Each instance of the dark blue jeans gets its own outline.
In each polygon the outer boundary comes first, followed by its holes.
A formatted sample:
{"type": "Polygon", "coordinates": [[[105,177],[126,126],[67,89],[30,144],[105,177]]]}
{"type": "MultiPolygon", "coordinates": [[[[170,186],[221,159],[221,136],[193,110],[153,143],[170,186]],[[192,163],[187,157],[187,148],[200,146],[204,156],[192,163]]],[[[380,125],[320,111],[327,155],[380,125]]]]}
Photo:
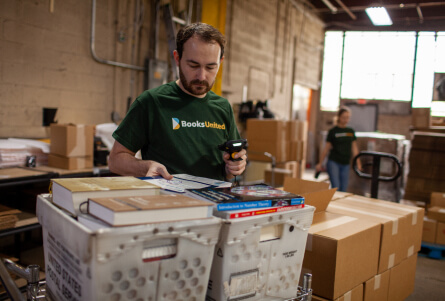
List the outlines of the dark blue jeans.
{"type": "Polygon", "coordinates": [[[349,172],[350,164],[341,164],[331,160],[328,160],[327,165],[327,170],[330,180],[332,188],[338,188],[338,191],[341,191],[346,192],[347,190],[349,178],[349,172]]]}

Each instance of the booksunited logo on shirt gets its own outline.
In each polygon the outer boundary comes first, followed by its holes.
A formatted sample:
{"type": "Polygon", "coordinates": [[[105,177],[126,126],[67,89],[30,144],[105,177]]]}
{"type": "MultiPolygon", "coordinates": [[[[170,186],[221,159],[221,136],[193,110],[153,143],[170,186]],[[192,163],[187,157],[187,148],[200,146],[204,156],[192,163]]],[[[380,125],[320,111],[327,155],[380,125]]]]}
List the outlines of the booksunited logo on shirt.
{"type": "Polygon", "coordinates": [[[173,130],[177,130],[181,127],[186,128],[213,128],[218,129],[225,130],[225,124],[219,124],[215,122],[203,121],[205,122],[197,121],[190,122],[188,121],[181,121],[177,118],[172,118],[173,130]]]}
{"type": "Polygon", "coordinates": [[[172,118],[173,128],[173,130],[176,130],[180,128],[179,121],[179,119],[177,118],[172,118]]]}
{"type": "Polygon", "coordinates": [[[337,133],[336,132],[335,137],[353,137],[353,134],[351,133],[337,133]]]}

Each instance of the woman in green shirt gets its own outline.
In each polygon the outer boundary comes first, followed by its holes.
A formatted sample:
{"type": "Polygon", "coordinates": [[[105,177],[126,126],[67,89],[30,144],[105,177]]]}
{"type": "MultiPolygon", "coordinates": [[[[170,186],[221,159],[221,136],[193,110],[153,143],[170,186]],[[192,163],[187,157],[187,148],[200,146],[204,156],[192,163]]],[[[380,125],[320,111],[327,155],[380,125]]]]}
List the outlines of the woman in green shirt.
{"type": "MultiPolygon", "coordinates": [[[[331,186],[338,188],[338,191],[346,191],[348,186],[350,163],[352,156],[356,156],[358,153],[358,149],[356,141],[355,131],[347,125],[350,119],[351,113],[349,108],[341,107],[337,113],[337,124],[333,128],[329,130],[325,146],[320,155],[320,160],[316,167],[317,172],[322,170],[322,164],[329,152],[327,166],[327,170],[331,182],[331,186]]],[[[361,169],[361,163],[358,159],[357,164],[358,168],[361,169]]]]}

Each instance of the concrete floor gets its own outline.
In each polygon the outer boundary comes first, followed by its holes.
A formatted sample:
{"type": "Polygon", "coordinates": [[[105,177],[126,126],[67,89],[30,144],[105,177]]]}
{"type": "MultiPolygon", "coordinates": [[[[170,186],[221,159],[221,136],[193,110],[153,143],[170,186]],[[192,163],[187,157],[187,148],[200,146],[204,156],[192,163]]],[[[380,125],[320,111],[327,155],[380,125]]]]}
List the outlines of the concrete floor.
{"type": "Polygon", "coordinates": [[[433,259],[419,255],[417,262],[414,292],[404,301],[445,301],[445,259],[441,260],[433,259]]]}

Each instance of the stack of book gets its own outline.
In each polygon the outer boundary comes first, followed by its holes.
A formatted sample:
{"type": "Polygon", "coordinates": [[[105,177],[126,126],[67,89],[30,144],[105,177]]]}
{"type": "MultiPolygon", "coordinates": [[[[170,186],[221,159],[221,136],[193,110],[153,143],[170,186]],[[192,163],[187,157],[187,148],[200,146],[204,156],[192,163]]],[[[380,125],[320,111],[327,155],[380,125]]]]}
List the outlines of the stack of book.
{"type": "Polygon", "coordinates": [[[248,217],[298,209],[304,207],[304,197],[292,193],[277,189],[267,185],[259,184],[261,185],[250,185],[233,187],[217,188],[211,187],[196,189],[188,189],[185,194],[198,199],[211,201],[214,205],[213,215],[226,219],[248,217]]]}
{"type": "Polygon", "coordinates": [[[78,219],[82,223],[93,230],[109,226],[121,226],[195,219],[212,217],[212,204],[207,201],[202,201],[182,195],[172,194],[163,194],[158,186],[134,177],[95,177],[91,178],[68,178],[52,180],[52,197],[53,203],[78,219]]]}
{"type": "Polygon", "coordinates": [[[18,215],[21,211],[16,209],[10,208],[6,206],[2,205],[0,205],[0,230],[11,228],[14,228],[18,220],[17,213],[18,215]]]}
{"type": "Polygon", "coordinates": [[[52,180],[52,195],[53,203],[78,219],[77,220],[92,230],[115,226],[123,226],[153,223],[200,219],[214,216],[226,219],[248,217],[298,209],[304,207],[304,200],[302,196],[284,191],[265,185],[257,185],[229,187],[229,182],[224,182],[187,175],[177,175],[173,180],[155,179],[155,181],[130,177],[65,178],[52,180]]]}

